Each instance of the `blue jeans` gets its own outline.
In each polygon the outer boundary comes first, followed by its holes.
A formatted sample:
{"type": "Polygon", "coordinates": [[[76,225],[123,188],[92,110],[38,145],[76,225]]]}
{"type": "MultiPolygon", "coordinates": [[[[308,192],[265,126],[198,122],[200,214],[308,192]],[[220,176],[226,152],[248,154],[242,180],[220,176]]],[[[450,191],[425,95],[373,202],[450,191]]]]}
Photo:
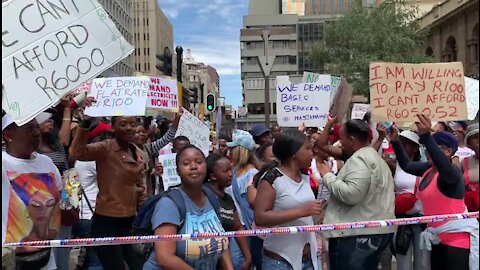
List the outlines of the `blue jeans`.
{"type": "MultiPolygon", "coordinates": [[[[84,269],[93,270],[103,270],[103,268],[99,260],[95,251],[94,247],[86,247],[86,256],[84,265],[84,269]]],[[[85,238],[92,237],[91,234],[91,220],[81,219],[80,219],[78,224],[74,225],[72,231],[73,235],[75,235],[75,237],[81,238],[85,238]]]]}
{"type": "Polygon", "coordinates": [[[338,238],[333,238],[329,239],[329,254],[330,270],[377,270],[381,254],[391,243],[393,239],[393,234],[380,234],[376,235],[366,235],[338,238]]]}
{"type": "Polygon", "coordinates": [[[262,270],[262,266],[263,262],[262,263],[263,251],[263,240],[258,237],[254,236],[250,237],[249,238],[249,245],[252,258],[252,263],[256,270],[262,270]]]}
{"type": "MultiPolygon", "coordinates": [[[[286,261],[282,261],[274,259],[269,257],[264,254],[263,257],[262,266],[262,270],[293,270],[292,266],[288,263],[286,261]]],[[[302,267],[301,270],[314,270],[314,268],[313,264],[311,260],[307,260],[307,261],[302,263],[302,267]]]]}
{"type": "Polygon", "coordinates": [[[229,241],[229,252],[231,257],[232,265],[233,263],[234,270],[240,270],[244,261],[245,260],[241,250],[238,245],[235,239],[236,238],[230,238],[229,241]]]}
{"type": "MultiPolygon", "coordinates": [[[[69,268],[69,261],[71,248],[67,248],[63,247],[65,248],[53,248],[52,250],[54,253],[57,268],[60,269],[64,269],[68,270],[69,268]]],[[[61,225],[59,233],[57,235],[57,239],[70,239],[71,237],[72,226],[67,226],[61,225]]]]}

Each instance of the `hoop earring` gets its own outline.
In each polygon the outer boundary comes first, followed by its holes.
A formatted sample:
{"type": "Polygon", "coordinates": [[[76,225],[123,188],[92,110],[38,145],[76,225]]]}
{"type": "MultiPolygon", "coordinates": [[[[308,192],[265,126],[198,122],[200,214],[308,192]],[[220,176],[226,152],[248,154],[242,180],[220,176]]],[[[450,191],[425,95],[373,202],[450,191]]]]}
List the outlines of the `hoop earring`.
{"type": "Polygon", "coordinates": [[[29,214],[28,213],[28,209],[25,209],[24,214],[26,218],[30,218],[29,214]]]}

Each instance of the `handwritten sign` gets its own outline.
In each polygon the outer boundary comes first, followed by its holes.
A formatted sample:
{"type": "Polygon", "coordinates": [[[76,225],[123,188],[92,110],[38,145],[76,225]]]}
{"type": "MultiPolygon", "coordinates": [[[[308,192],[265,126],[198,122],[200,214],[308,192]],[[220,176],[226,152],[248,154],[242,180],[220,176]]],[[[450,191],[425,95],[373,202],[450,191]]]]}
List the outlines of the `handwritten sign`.
{"type": "Polygon", "coordinates": [[[329,104],[331,88],[331,75],[319,75],[317,82],[311,83],[303,83],[297,84],[291,83],[288,76],[277,76],[277,84],[276,88],[277,96],[277,120],[280,126],[289,127],[298,127],[304,123],[306,126],[323,127],[326,123],[328,116],[329,104]]]}
{"type": "Polygon", "coordinates": [[[169,187],[176,186],[181,184],[181,178],[178,176],[176,162],[176,153],[172,153],[174,154],[159,155],[159,160],[163,167],[163,172],[162,177],[163,185],[165,192],[169,187]]]}
{"type": "Polygon", "coordinates": [[[378,122],[384,121],[413,122],[417,120],[416,115],[420,113],[428,116],[433,120],[441,121],[458,120],[463,120],[467,119],[467,111],[465,91],[465,85],[463,67],[461,62],[452,62],[452,63],[418,64],[374,63],[370,64],[370,90],[372,110],[372,119],[378,122]]]}
{"type": "Polygon", "coordinates": [[[85,114],[93,117],[110,116],[141,116],[145,114],[146,105],[149,88],[149,82],[147,77],[118,77],[116,78],[101,78],[93,80],[92,89],[90,95],[94,97],[97,102],[85,109],[85,114]]]}
{"type": "Polygon", "coordinates": [[[17,124],[23,124],[34,118],[36,114],[43,111],[58,102],[61,98],[84,82],[96,76],[133,52],[134,48],[125,40],[101,5],[96,0],[84,1],[47,1],[15,0],[2,3],[2,78],[4,85],[2,107],[14,119],[17,124]]]}
{"type": "Polygon", "coordinates": [[[88,81],[82,84],[69,93],[70,94],[77,95],[81,93],[87,92],[87,93],[89,92],[91,88],[92,82],[91,80],[88,81]]]}
{"type": "Polygon", "coordinates": [[[353,105],[351,115],[351,119],[363,119],[366,113],[370,111],[370,107],[372,107],[368,104],[362,104],[356,103],[354,104],[353,105]]]}
{"type": "Polygon", "coordinates": [[[468,120],[474,120],[476,117],[479,110],[479,80],[477,80],[467,77],[465,77],[465,83],[466,95],[468,114],[468,120]]]}
{"type": "MultiPolygon", "coordinates": [[[[333,104],[333,101],[341,82],[341,77],[335,76],[331,76],[331,89],[330,100],[330,104],[333,104]]],[[[305,83],[315,83],[319,82],[320,76],[321,74],[309,72],[305,72],[303,73],[302,82],[305,83]]]]}
{"type": "Polygon", "coordinates": [[[160,110],[166,110],[176,112],[178,112],[179,101],[178,96],[177,82],[176,79],[169,78],[163,77],[150,77],[149,80],[150,83],[149,88],[147,104],[147,108],[150,108],[160,110]]]}
{"type": "Polygon", "coordinates": [[[189,139],[191,143],[203,151],[203,152],[208,154],[209,149],[210,145],[209,134],[210,130],[204,123],[192,114],[185,109],[183,109],[183,114],[180,120],[178,128],[175,137],[181,136],[185,136],[189,139]]]}

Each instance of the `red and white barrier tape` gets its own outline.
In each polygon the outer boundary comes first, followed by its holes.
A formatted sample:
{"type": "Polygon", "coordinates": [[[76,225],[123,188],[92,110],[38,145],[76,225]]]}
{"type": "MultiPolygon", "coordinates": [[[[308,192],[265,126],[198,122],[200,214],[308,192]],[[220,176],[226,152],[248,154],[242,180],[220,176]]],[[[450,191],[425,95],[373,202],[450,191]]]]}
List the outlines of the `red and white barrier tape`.
{"type": "Polygon", "coordinates": [[[479,212],[472,212],[472,213],[440,215],[398,219],[371,221],[331,224],[291,227],[282,227],[251,230],[223,232],[186,234],[166,235],[137,236],[117,237],[91,238],[35,241],[26,242],[6,243],[1,247],[22,247],[26,246],[33,247],[66,247],[89,246],[114,245],[125,244],[133,244],[163,241],[173,241],[197,239],[224,237],[239,237],[265,235],[284,234],[293,234],[309,232],[316,232],[342,230],[370,228],[376,228],[427,223],[476,218],[479,218],[479,212]]]}

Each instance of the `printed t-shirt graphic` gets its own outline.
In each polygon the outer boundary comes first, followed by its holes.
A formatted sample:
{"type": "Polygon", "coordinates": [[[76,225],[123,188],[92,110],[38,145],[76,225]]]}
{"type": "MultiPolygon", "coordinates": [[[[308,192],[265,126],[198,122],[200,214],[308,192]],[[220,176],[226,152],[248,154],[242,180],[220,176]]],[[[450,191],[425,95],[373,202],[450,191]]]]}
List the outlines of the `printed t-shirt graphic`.
{"type": "MultiPolygon", "coordinates": [[[[59,231],[60,225],[60,219],[59,196],[56,177],[54,173],[25,173],[23,174],[12,171],[6,171],[7,176],[11,186],[9,203],[6,242],[30,241],[41,240],[54,239],[59,231]]],[[[25,248],[25,251],[33,251],[25,248]]],[[[21,250],[16,251],[21,253],[21,250]]]]}

